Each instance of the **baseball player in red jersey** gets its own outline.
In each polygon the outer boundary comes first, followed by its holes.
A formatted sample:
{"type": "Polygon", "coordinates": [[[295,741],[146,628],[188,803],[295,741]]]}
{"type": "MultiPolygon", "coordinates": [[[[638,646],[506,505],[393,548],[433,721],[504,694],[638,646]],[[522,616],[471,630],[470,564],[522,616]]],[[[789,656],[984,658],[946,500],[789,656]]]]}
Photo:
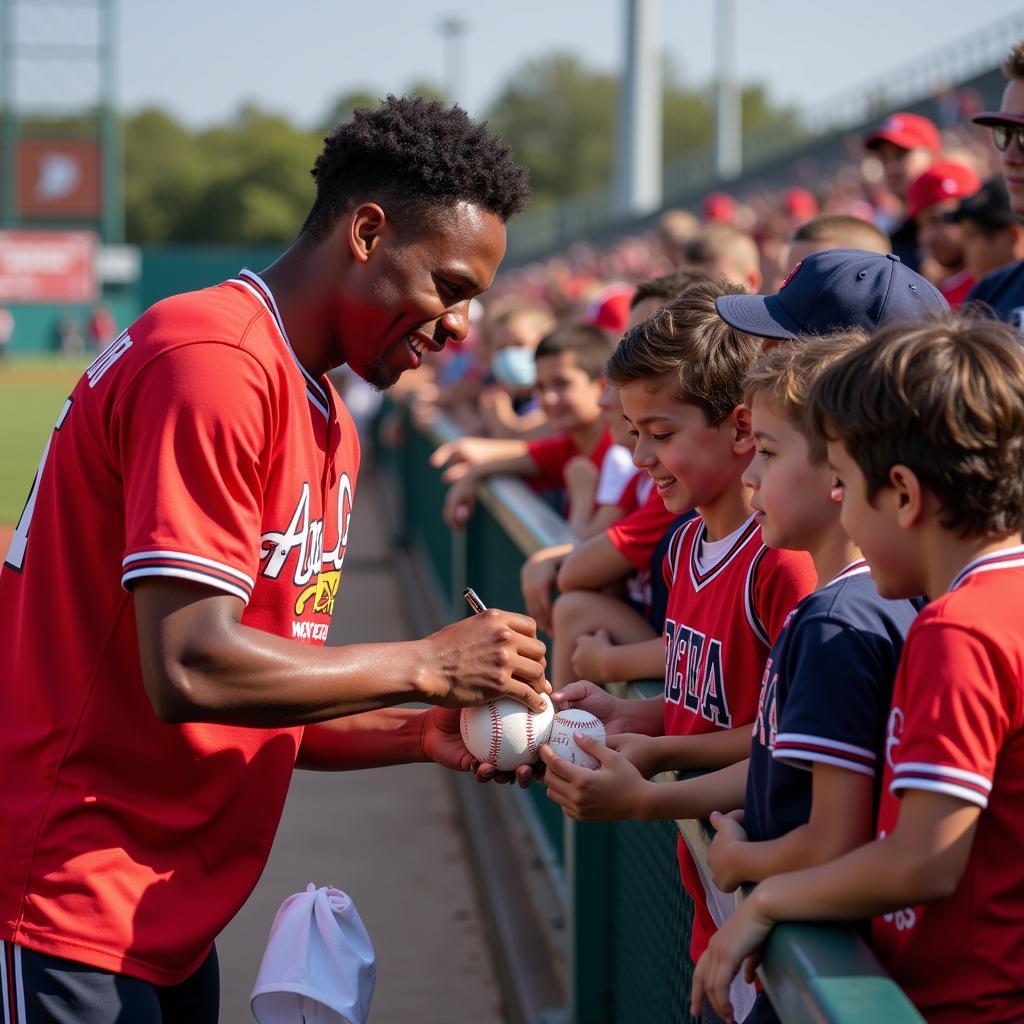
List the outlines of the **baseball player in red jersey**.
{"type": "Polygon", "coordinates": [[[874,918],[875,946],[883,962],[931,1024],[1012,1022],[1024,1019],[1024,870],[1019,853],[1024,832],[1024,635],[1019,618],[1024,585],[1024,359],[1015,330],[992,321],[953,315],[922,327],[889,327],[824,370],[811,393],[810,408],[843,492],[842,526],[866,557],[881,596],[893,598],[924,594],[931,600],[909,629],[897,672],[889,720],[877,839],[828,864],[763,880],[712,941],[695,975],[692,1006],[698,1007],[705,991],[726,1019],[732,1019],[728,983],[746,960],[748,972],[776,921],[874,918]]]}
{"type": "Polygon", "coordinates": [[[6,653],[2,677],[0,931],[5,1022],[205,1022],[218,1019],[215,937],[247,898],[268,856],[294,766],[337,770],[428,759],[465,771],[473,764],[460,739],[456,707],[503,694],[539,706],[545,660],[531,619],[498,611],[483,613],[415,643],[323,648],[338,588],[356,491],[359,451],[353,423],[324,373],[344,362],[377,387],[386,387],[449,339],[466,335],[468,300],[488,287],[504,253],[505,223],[527,200],[524,177],[506,148],[459,110],[418,99],[391,99],[331,133],[315,167],[317,198],[298,240],[271,268],[156,304],[92,362],[60,414],[0,574],[0,646],[6,653]],[[396,707],[416,699],[436,706],[425,712],[396,707]]]}

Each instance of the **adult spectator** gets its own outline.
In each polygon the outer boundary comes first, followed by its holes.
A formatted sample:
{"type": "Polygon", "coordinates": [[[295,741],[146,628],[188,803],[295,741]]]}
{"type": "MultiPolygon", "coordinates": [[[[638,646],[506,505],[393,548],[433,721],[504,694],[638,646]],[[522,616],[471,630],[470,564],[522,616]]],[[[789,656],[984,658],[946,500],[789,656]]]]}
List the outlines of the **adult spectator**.
{"type": "Polygon", "coordinates": [[[949,161],[938,161],[912,182],[908,191],[907,217],[915,221],[920,245],[924,253],[942,268],[945,276],[935,283],[952,308],[960,305],[971,290],[976,280],[970,271],[966,269],[962,231],[958,224],[949,220],[946,216],[958,209],[960,200],[975,193],[981,185],[975,171],[965,165],[949,161]]]}
{"type": "Polygon", "coordinates": [[[1003,268],[1007,268],[1024,258],[1024,220],[1011,210],[1009,196],[1001,175],[985,183],[977,192],[961,201],[956,210],[946,215],[949,220],[959,226],[964,247],[966,266],[976,281],[1003,268]]]}
{"type": "MultiPolygon", "coordinates": [[[[1002,68],[1007,81],[999,111],[981,113],[971,118],[974,122],[992,128],[993,141],[999,152],[1010,208],[1018,217],[1024,213],[1024,40],[1013,46],[1002,68]]],[[[1000,318],[1020,328],[1024,325],[1024,264],[1019,260],[1010,266],[992,273],[979,281],[968,298],[986,303],[1000,318]]]]}
{"type": "MultiPolygon", "coordinates": [[[[866,148],[874,152],[881,163],[886,186],[902,204],[906,203],[910,183],[939,158],[942,148],[941,138],[935,124],[926,117],[908,112],[898,112],[889,116],[865,141],[866,148]]],[[[892,223],[881,225],[890,233],[894,253],[913,270],[919,270],[917,229],[913,219],[904,215],[892,223]]]]}

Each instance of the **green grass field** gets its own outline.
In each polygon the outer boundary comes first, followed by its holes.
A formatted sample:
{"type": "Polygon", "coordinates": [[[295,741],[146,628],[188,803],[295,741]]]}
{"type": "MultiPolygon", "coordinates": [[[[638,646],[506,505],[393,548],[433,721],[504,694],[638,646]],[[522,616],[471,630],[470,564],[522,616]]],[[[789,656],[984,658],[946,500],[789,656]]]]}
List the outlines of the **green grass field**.
{"type": "Polygon", "coordinates": [[[21,513],[44,447],[63,404],[84,369],[85,362],[69,362],[59,358],[21,359],[10,358],[0,364],[0,524],[13,525],[21,513]]]}

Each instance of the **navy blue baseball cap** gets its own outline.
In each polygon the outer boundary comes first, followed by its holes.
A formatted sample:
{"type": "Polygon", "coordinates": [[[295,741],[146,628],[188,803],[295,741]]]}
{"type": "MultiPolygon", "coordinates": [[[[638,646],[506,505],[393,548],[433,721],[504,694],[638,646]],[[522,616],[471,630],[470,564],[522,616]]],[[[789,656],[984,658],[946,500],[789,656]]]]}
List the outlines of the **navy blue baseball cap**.
{"type": "Polygon", "coordinates": [[[795,266],[775,295],[726,295],[716,299],[716,308],[721,318],[738,330],[766,338],[785,339],[808,335],[820,336],[857,327],[872,332],[882,326],[898,322],[917,321],[934,312],[948,310],[948,304],[938,289],[891,254],[885,255],[853,249],[832,249],[814,252],[795,266]]]}

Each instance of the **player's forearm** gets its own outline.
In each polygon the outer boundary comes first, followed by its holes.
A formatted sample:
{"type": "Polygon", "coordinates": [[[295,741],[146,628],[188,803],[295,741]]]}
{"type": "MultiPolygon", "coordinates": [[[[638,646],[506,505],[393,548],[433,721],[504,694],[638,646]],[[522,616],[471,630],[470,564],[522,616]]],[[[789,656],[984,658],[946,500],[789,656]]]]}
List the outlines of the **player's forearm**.
{"type": "Polygon", "coordinates": [[[652,782],[642,809],[645,820],[666,820],[706,818],[714,811],[728,811],[742,806],[745,794],[748,761],[743,761],[699,777],[673,782],[652,782]]]}
{"type": "Polygon", "coordinates": [[[663,770],[707,770],[721,768],[749,758],[751,741],[751,725],[747,723],[728,730],[719,729],[711,733],[685,736],[666,736],[659,744],[662,750],[661,763],[663,770]]]}
{"type": "Polygon", "coordinates": [[[336,771],[377,767],[429,760],[424,753],[421,741],[425,711],[407,708],[387,708],[306,726],[296,763],[298,767],[309,770],[336,771]]]}
{"type": "Polygon", "coordinates": [[[623,681],[658,678],[664,671],[664,642],[662,638],[657,637],[639,643],[610,646],[605,649],[601,659],[602,681],[623,681]]]}
{"type": "Polygon", "coordinates": [[[163,699],[176,692],[178,708],[170,708],[169,720],[218,722],[251,727],[277,728],[314,723],[425,699],[430,658],[429,641],[325,647],[308,646],[238,624],[186,643],[175,661],[173,686],[160,689],[163,699]]]}

